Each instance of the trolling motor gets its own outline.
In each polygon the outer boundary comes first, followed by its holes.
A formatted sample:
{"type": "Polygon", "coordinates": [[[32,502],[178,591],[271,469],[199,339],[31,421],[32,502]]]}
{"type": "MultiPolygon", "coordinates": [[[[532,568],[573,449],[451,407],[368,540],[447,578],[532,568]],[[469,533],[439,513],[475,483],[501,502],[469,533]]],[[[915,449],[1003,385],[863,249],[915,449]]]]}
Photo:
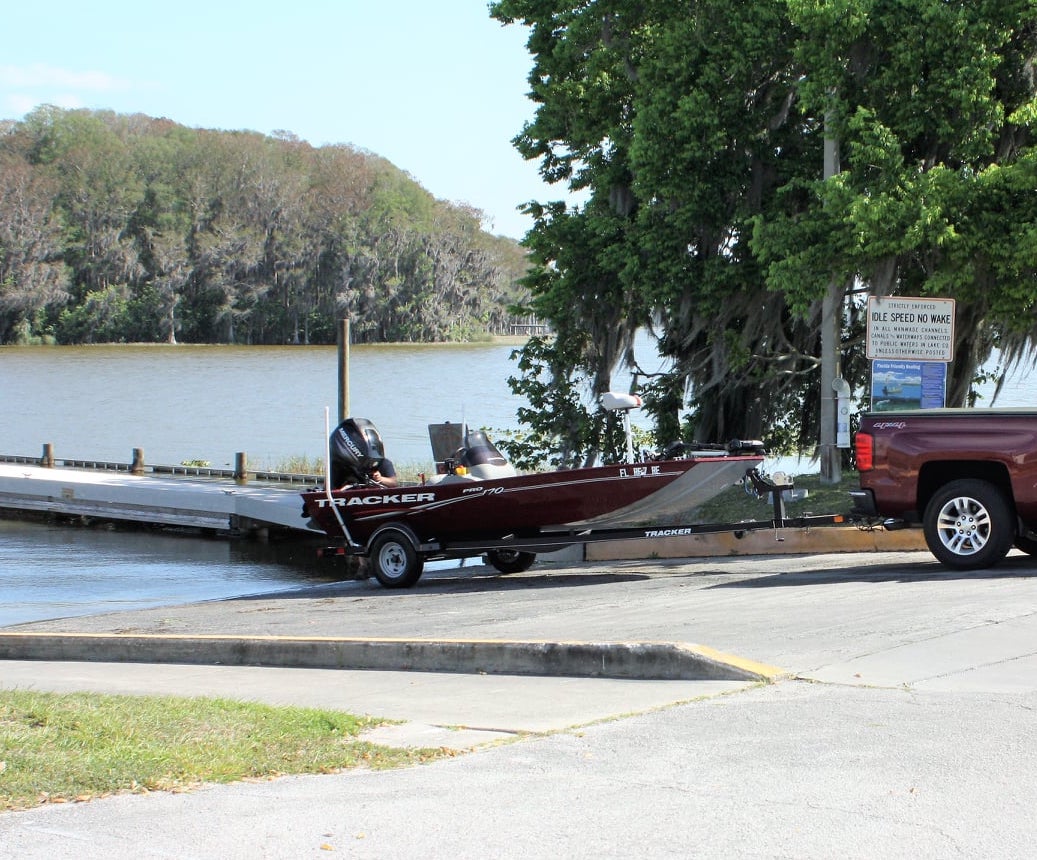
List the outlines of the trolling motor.
{"type": "Polygon", "coordinates": [[[643,403],[642,398],[636,395],[613,392],[607,392],[602,395],[601,402],[604,409],[611,411],[622,411],[626,443],[627,463],[634,463],[633,441],[629,414],[631,409],[641,407],[643,403]]]}

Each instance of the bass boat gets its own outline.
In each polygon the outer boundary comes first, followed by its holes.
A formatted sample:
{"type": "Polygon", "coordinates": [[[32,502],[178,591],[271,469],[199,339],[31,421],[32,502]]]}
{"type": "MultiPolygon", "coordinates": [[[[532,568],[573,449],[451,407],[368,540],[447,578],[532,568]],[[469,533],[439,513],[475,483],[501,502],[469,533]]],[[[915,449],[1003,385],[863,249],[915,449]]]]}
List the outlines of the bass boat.
{"type": "Polygon", "coordinates": [[[483,432],[452,423],[428,425],[438,473],[413,486],[386,487],[366,477],[385,455],[378,429],[364,418],[347,418],[330,436],[326,487],[304,492],[304,515],[340,545],[346,554],[370,556],[375,576],[387,587],[409,587],[419,580],[425,560],[486,555],[493,566],[507,573],[528,569],[538,552],[563,548],[596,531],[648,526],[687,513],[743,479],[765,459],[762,442],[736,440],[724,446],[689,447],[679,442],[657,458],[634,462],[630,443],[627,463],[519,475],[483,432]]]}

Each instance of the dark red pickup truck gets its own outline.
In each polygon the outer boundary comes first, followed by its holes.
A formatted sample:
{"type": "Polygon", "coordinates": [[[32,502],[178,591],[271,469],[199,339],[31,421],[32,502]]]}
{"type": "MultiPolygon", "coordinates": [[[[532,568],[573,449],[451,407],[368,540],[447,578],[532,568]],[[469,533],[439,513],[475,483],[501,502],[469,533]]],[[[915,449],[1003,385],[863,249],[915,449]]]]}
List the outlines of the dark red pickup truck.
{"type": "Polygon", "coordinates": [[[855,515],[884,518],[887,529],[921,524],[929,550],[944,564],[955,569],[982,569],[999,563],[1013,546],[1037,555],[1037,409],[936,409],[863,413],[854,443],[861,488],[851,492],[855,515]]]}

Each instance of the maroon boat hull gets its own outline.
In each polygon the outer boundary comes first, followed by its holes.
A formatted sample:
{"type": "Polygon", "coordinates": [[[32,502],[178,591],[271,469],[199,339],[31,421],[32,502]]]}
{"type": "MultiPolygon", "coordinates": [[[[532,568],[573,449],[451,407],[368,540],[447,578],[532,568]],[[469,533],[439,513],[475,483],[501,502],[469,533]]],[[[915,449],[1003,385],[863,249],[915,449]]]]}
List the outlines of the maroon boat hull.
{"type": "Polygon", "coordinates": [[[344,489],[331,492],[314,491],[303,494],[306,515],[331,537],[365,547],[373,534],[385,525],[406,526],[422,544],[526,537],[582,529],[646,524],[656,518],[682,514],[704,502],[737,481],[762,462],[762,455],[702,457],[597,467],[483,480],[449,477],[439,482],[391,489],[373,486],[344,489]]]}

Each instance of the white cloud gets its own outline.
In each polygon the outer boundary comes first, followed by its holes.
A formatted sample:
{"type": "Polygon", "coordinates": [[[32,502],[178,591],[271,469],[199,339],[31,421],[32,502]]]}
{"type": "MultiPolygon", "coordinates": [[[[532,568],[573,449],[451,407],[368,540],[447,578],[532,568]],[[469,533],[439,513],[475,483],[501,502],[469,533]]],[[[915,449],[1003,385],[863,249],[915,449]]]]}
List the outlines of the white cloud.
{"type": "Polygon", "coordinates": [[[5,116],[10,115],[20,116],[25,114],[32,110],[37,104],[37,99],[33,97],[22,94],[13,94],[5,97],[4,102],[5,116]]]}
{"type": "Polygon", "coordinates": [[[125,90],[130,88],[129,82],[104,72],[94,70],[82,71],[75,71],[42,64],[33,64],[26,66],[0,65],[0,85],[21,88],[58,88],[99,92],[108,92],[125,90]]]}

